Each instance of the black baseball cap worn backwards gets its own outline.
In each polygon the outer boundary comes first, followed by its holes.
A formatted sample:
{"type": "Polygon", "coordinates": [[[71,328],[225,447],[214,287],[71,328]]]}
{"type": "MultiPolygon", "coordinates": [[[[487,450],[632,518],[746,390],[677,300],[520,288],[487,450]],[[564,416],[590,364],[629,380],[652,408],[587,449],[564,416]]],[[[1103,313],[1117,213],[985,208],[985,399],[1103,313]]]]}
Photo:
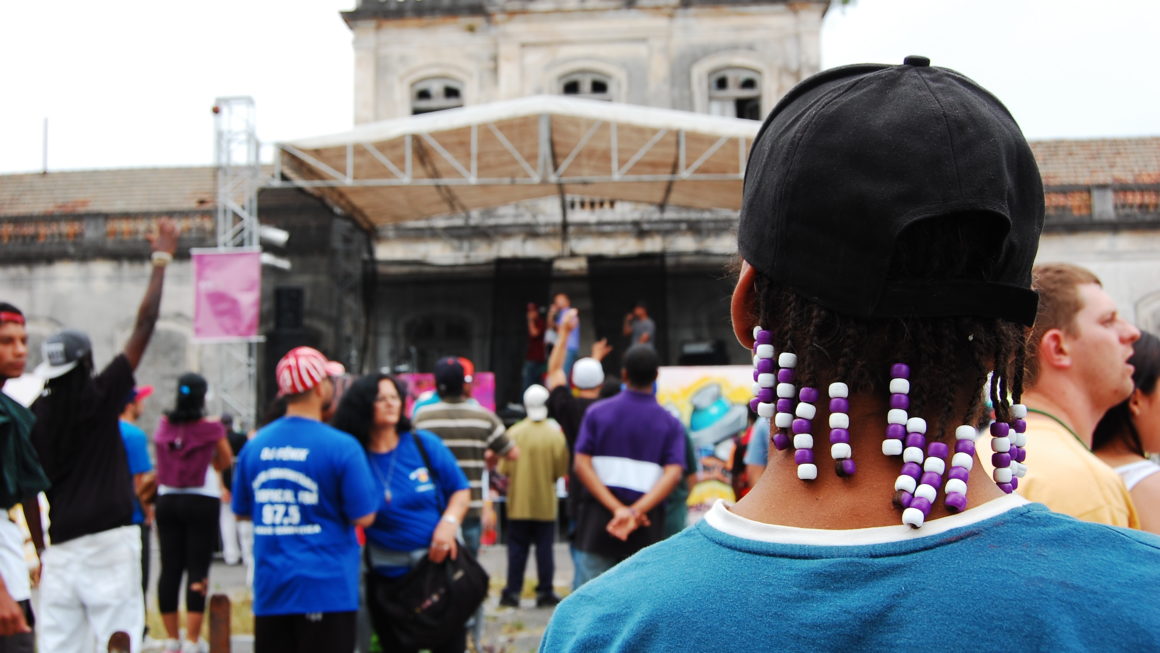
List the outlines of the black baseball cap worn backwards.
{"type": "Polygon", "coordinates": [[[829,309],[859,317],[918,317],[971,316],[1000,318],[1031,326],[1039,299],[1029,286],[1044,215],[1043,185],[1034,157],[1016,122],[1000,101],[968,78],[952,70],[932,66],[926,57],[910,56],[902,65],[862,64],[826,70],[798,84],[773,108],[754,141],[747,166],[739,230],[739,252],[745,260],[768,278],[829,309]],[[888,278],[895,242],[904,229],[916,222],[963,215],[980,215],[980,229],[1001,225],[994,268],[988,281],[960,279],[918,281],[888,278]]]}

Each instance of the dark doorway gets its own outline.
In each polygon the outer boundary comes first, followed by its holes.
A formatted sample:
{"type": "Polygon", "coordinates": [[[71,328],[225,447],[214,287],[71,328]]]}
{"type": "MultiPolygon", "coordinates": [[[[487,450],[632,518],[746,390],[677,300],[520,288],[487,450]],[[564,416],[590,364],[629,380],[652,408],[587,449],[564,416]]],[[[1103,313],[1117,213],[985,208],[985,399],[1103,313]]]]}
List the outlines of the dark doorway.
{"type": "Polygon", "coordinates": [[[519,259],[500,259],[495,262],[495,281],[493,287],[491,357],[491,369],[495,373],[497,410],[501,410],[508,403],[522,404],[523,385],[522,380],[523,365],[528,344],[528,337],[526,313],[528,303],[533,302],[542,308],[547,305],[552,262],[547,260],[519,259]]]}
{"type": "Polygon", "coordinates": [[[595,338],[606,337],[615,350],[604,360],[606,373],[619,374],[620,358],[627,347],[629,337],[623,334],[625,315],[631,311],[638,300],[642,300],[647,304],[649,316],[656,324],[656,347],[662,365],[669,362],[666,318],[667,314],[665,261],[661,255],[624,258],[591,257],[588,262],[590,290],[594,309],[595,338]]]}

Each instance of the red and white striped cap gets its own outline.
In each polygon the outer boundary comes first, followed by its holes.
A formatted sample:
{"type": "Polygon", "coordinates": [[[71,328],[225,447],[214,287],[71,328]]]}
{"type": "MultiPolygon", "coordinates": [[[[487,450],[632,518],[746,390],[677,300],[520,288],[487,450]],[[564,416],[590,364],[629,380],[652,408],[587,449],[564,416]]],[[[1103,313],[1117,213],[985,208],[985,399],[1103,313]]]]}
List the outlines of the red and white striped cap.
{"type": "Polygon", "coordinates": [[[311,347],[302,346],[293,349],[284,355],[276,365],[276,377],[279,390],[279,396],[300,394],[313,388],[330,375],[329,370],[331,362],[319,351],[311,347]]]}

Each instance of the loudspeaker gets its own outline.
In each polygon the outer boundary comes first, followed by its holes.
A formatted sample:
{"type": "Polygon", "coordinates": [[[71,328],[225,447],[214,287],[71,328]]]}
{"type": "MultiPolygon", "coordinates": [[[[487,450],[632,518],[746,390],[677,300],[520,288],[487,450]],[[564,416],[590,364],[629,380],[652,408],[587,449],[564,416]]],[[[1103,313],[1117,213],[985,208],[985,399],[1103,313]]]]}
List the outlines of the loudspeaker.
{"type": "Polygon", "coordinates": [[[294,330],[303,328],[304,312],[304,288],[300,286],[285,286],[274,288],[274,330],[294,330]]]}

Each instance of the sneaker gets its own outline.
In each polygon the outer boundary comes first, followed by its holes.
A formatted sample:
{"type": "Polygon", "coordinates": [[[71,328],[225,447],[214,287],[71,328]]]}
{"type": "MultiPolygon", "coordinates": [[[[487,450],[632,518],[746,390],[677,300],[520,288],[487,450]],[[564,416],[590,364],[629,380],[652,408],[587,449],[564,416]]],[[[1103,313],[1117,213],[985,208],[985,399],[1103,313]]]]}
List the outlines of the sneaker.
{"type": "Polygon", "coordinates": [[[181,648],[181,653],[203,653],[203,647],[200,641],[196,642],[184,641],[181,648]]]}
{"type": "Polygon", "coordinates": [[[162,649],[162,653],[182,653],[182,643],[176,639],[165,639],[162,649]]]}
{"type": "Polygon", "coordinates": [[[536,604],[537,607],[553,607],[560,603],[561,598],[552,593],[537,595],[536,604]]]}
{"type": "Polygon", "coordinates": [[[501,595],[498,603],[502,606],[517,608],[520,604],[518,595],[511,594],[505,591],[501,595]]]}

